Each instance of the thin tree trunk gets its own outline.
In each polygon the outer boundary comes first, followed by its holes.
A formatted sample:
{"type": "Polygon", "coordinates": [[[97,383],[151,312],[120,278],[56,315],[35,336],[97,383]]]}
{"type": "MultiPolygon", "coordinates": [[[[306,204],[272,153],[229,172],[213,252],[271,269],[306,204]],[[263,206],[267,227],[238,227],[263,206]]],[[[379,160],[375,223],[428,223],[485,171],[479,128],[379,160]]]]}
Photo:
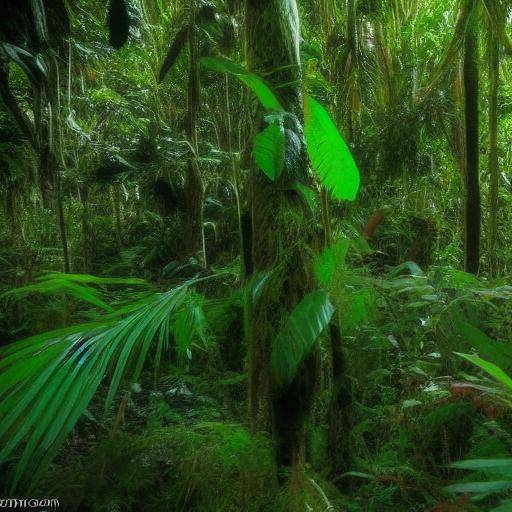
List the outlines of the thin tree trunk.
{"type": "Polygon", "coordinates": [[[92,253],[92,242],[89,206],[89,191],[87,186],[80,187],[80,184],[78,187],[78,193],[82,208],[81,223],[82,221],[82,232],[83,254],[83,268],[85,273],[91,273],[92,253]]]}
{"type": "Polygon", "coordinates": [[[489,90],[489,109],[488,113],[489,131],[489,155],[488,160],[490,181],[489,206],[489,258],[491,275],[496,276],[498,272],[497,250],[498,240],[498,198],[499,176],[498,147],[497,143],[498,131],[498,107],[499,69],[499,46],[497,36],[491,28],[489,36],[488,49],[489,47],[488,64],[489,90]]]}
{"type": "Polygon", "coordinates": [[[114,215],[115,225],[116,237],[119,247],[122,247],[123,243],[122,227],[121,208],[120,204],[121,200],[119,192],[119,188],[114,184],[111,189],[112,191],[112,196],[114,215]]]}
{"type": "MultiPolygon", "coordinates": [[[[68,242],[63,203],[62,192],[61,180],[60,176],[57,176],[56,191],[57,212],[58,218],[59,229],[63,252],[64,266],[64,273],[70,273],[71,268],[68,242]]],[[[58,169],[55,173],[60,174],[58,169]]]]}
{"type": "Polygon", "coordinates": [[[230,158],[231,170],[237,210],[237,219],[239,235],[239,251],[242,263],[242,283],[250,274],[250,269],[245,257],[244,239],[242,221],[242,216],[240,194],[240,173],[233,153],[232,136],[231,111],[229,91],[229,77],[227,73],[225,76],[225,102],[227,126],[226,127],[227,134],[226,138],[227,142],[227,147],[230,158]]]}
{"type": "Polygon", "coordinates": [[[481,206],[479,175],[479,81],[478,58],[478,21],[475,11],[467,29],[464,45],[464,97],[465,119],[465,186],[466,190],[465,205],[465,271],[477,274],[480,264],[481,206]]]}
{"type": "Polygon", "coordinates": [[[191,148],[191,154],[188,161],[185,188],[187,220],[187,253],[191,256],[201,249],[202,255],[202,263],[206,267],[206,254],[203,225],[203,184],[198,162],[198,146],[197,121],[200,102],[199,65],[198,61],[195,23],[193,20],[191,29],[189,33],[189,67],[188,90],[188,121],[187,134],[191,148]]]}

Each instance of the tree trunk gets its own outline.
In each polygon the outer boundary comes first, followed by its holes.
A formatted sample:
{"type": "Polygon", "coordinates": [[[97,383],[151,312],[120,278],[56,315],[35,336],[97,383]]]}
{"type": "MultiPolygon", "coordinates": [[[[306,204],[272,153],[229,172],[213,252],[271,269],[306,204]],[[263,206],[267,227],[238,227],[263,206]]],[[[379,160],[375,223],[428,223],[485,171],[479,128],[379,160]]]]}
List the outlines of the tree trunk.
{"type": "Polygon", "coordinates": [[[479,177],[479,81],[478,58],[478,20],[474,11],[467,29],[464,45],[464,97],[465,119],[465,186],[466,190],[465,205],[465,271],[472,273],[478,273],[480,260],[481,203],[479,177]]]}
{"type": "Polygon", "coordinates": [[[114,223],[116,235],[116,240],[120,249],[123,245],[122,225],[121,210],[121,199],[119,189],[119,185],[113,184],[111,188],[114,218],[114,223]]]}
{"type": "Polygon", "coordinates": [[[489,131],[489,155],[488,159],[490,183],[489,214],[489,253],[490,271],[491,275],[496,276],[498,272],[498,263],[496,254],[498,238],[498,198],[499,176],[498,149],[497,141],[498,133],[498,105],[499,71],[499,46],[497,36],[491,28],[490,32],[488,46],[489,50],[488,61],[489,95],[489,109],[488,113],[489,131]]]}
{"type": "Polygon", "coordinates": [[[82,207],[81,221],[82,227],[83,258],[83,269],[84,273],[88,274],[92,272],[92,247],[93,239],[91,231],[89,204],[89,190],[87,186],[78,184],[78,194],[82,207]]]}
{"type": "MultiPolygon", "coordinates": [[[[251,196],[253,235],[253,261],[255,275],[265,273],[268,277],[260,296],[252,308],[249,355],[249,400],[250,418],[253,431],[271,429],[275,440],[277,463],[280,468],[291,466],[296,469],[304,459],[304,426],[315,390],[317,365],[316,351],[312,351],[292,383],[284,387],[277,387],[270,372],[270,354],[272,344],[283,320],[312,287],[311,267],[306,242],[311,223],[295,193],[289,190],[293,177],[306,175],[306,157],[293,169],[287,169],[276,182],[271,182],[254,164],[252,169],[251,196]]],[[[271,86],[286,84],[278,89],[281,102],[286,111],[292,112],[302,119],[301,76],[299,49],[299,26],[296,0],[246,0],[246,56],[250,70],[265,75],[271,86]]],[[[261,109],[257,116],[261,120],[261,109]]]]}
{"type": "Polygon", "coordinates": [[[202,250],[202,263],[206,267],[206,256],[203,227],[203,184],[198,163],[198,151],[197,122],[200,100],[199,65],[198,61],[195,23],[193,20],[191,29],[189,33],[189,67],[188,90],[188,117],[187,136],[192,149],[188,161],[185,188],[187,222],[186,253],[191,256],[202,250]]]}
{"type": "MultiPolygon", "coordinates": [[[[71,268],[70,261],[68,241],[63,202],[60,169],[56,168],[55,171],[55,190],[57,214],[61,242],[63,251],[64,269],[64,273],[70,273],[71,268]]],[[[56,161],[54,165],[57,165],[56,161]]]]}

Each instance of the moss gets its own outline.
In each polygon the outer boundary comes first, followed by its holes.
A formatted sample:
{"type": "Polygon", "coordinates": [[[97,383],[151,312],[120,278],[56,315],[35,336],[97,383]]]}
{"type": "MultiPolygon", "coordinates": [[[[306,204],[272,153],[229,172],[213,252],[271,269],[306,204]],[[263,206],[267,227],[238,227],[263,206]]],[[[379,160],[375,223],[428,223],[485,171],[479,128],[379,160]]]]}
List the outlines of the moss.
{"type": "MultiPolygon", "coordinates": [[[[62,483],[62,489],[53,489],[57,496],[61,496],[65,510],[89,510],[96,512],[118,510],[127,511],[164,511],[169,512],[191,510],[206,512],[247,512],[268,510],[273,500],[276,480],[272,453],[265,438],[252,436],[242,426],[217,423],[204,423],[189,427],[180,426],[157,430],[140,435],[122,434],[102,442],[88,460],[83,471],[78,468],[62,483]],[[74,494],[66,491],[71,487],[75,489],[74,494]]],[[[55,472],[50,479],[56,481],[55,472]]]]}

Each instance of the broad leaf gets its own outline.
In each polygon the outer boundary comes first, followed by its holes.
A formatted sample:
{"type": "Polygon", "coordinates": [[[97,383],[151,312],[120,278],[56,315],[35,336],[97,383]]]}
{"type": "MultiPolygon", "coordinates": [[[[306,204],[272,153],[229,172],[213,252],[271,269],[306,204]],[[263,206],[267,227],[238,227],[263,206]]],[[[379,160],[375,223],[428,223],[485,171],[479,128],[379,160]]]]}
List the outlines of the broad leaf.
{"type": "Polygon", "coordinates": [[[472,325],[464,321],[459,316],[454,316],[453,322],[457,330],[478,352],[481,355],[492,362],[499,365],[505,369],[512,369],[512,347],[509,343],[491,339],[484,333],[472,325]]]}
{"type": "Polygon", "coordinates": [[[348,147],[325,109],[315,100],[306,94],[304,102],[305,135],[308,154],[313,168],[324,186],[331,191],[332,196],[336,199],[354,200],[358,191],[360,180],[359,172],[348,147]]]}
{"type": "Polygon", "coordinates": [[[275,95],[267,84],[258,76],[248,71],[242,66],[228,59],[221,57],[207,57],[201,59],[201,64],[205,67],[214,71],[228,73],[236,77],[254,92],[263,106],[269,110],[278,111],[284,111],[284,109],[275,95]]]}
{"type": "Polygon", "coordinates": [[[301,364],[307,357],[319,336],[329,323],[334,312],[334,308],[330,301],[326,292],[322,291],[315,291],[305,296],[285,320],[274,342],[271,357],[271,364],[276,383],[280,386],[285,386],[292,382],[301,364]]]}
{"type": "Polygon", "coordinates": [[[501,368],[494,364],[490,362],[486,361],[475,355],[455,352],[458,355],[469,361],[482,369],[495,379],[504,385],[510,390],[512,390],[512,379],[501,368]]]}
{"type": "Polygon", "coordinates": [[[270,180],[274,181],[280,176],[284,168],[285,162],[285,133],[282,124],[278,122],[273,122],[266,127],[263,131],[256,135],[254,142],[253,153],[254,158],[258,166],[270,180]]]}

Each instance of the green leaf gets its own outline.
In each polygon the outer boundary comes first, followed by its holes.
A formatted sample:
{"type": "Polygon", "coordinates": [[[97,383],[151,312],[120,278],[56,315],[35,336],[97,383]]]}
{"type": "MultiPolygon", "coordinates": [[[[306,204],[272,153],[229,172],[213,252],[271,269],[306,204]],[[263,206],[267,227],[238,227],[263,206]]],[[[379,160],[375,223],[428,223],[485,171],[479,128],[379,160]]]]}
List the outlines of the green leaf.
{"type": "Polygon", "coordinates": [[[510,498],[509,500],[505,500],[501,502],[501,504],[497,507],[493,508],[488,512],[512,512],[512,501],[510,498]]]}
{"type": "Polygon", "coordinates": [[[335,269],[335,265],[333,253],[331,247],[325,247],[323,251],[320,255],[315,258],[314,263],[314,271],[317,278],[320,284],[324,285],[329,284],[331,280],[335,269]]]}
{"type": "Polygon", "coordinates": [[[275,181],[281,174],[284,168],[285,160],[285,136],[282,124],[277,122],[273,122],[264,129],[263,131],[256,135],[254,142],[253,155],[258,166],[270,180],[275,181]]]}
{"type": "Polygon", "coordinates": [[[206,57],[201,59],[201,64],[205,67],[214,71],[228,73],[236,77],[254,92],[263,106],[270,110],[283,112],[284,109],[275,95],[267,84],[258,76],[248,71],[242,66],[228,59],[221,57],[206,57]]]}
{"type": "MultiPolygon", "coordinates": [[[[27,338],[0,348],[0,465],[19,451],[21,456],[15,467],[13,487],[21,480],[27,479],[32,481],[42,474],[90,402],[102,382],[109,381],[106,408],[111,404],[123,378],[129,374],[133,381],[137,381],[150,348],[154,347],[155,366],[159,366],[162,350],[166,347],[170,321],[182,308],[193,306],[194,330],[201,339],[204,319],[195,302],[186,300],[190,286],[202,281],[224,275],[220,274],[190,280],[164,293],[153,294],[135,303],[105,315],[97,321],[73,326],[27,338]]],[[[89,282],[96,280],[91,276],[79,276],[89,282]]]]}
{"type": "Polygon", "coordinates": [[[297,192],[313,213],[317,208],[317,194],[310,187],[299,181],[295,180],[292,185],[293,189],[297,192]]]}
{"type": "Polygon", "coordinates": [[[506,369],[512,368],[512,346],[508,343],[501,341],[493,340],[477,328],[461,319],[457,314],[453,318],[454,324],[458,332],[484,357],[494,363],[500,365],[506,369]]]}
{"type": "Polygon", "coordinates": [[[329,247],[325,247],[322,253],[318,256],[316,258],[314,262],[314,269],[316,277],[321,284],[326,285],[330,283],[333,277],[336,267],[344,268],[346,257],[350,243],[350,239],[342,239],[329,247]]]}
{"type": "Polygon", "coordinates": [[[512,488],[512,480],[510,481],[493,481],[477,482],[459,483],[444,487],[445,491],[453,493],[496,493],[504,491],[512,488]]]}
{"type": "Polygon", "coordinates": [[[1,295],[0,298],[14,297],[15,298],[22,298],[30,294],[55,295],[64,294],[75,298],[82,301],[90,303],[107,311],[113,311],[112,307],[102,300],[102,291],[89,285],[100,286],[149,286],[144,280],[132,278],[118,278],[98,277],[85,274],[70,274],[55,272],[49,272],[36,278],[36,282],[32,284],[10,290],[1,295]]]}
{"type": "Polygon", "coordinates": [[[19,66],[33,85],[40,86],[47,76],[47,70],[43,59],[39,55],[35,55],[15,45],[7,43],[2,43],[0,46],[3,50],[6,56],[19,66]]]}
{"type": "Polygon", "coordinates": [[[499,459],[469,459],[460,461],[450,464],[450,467],[461,469],[480,471],[486,471],[490,473],[498,474],[506,476],[512,475],[512,458],[501,458],[499,459]]]}
{"type": "Polygon", "coordinates": [[[359,172],[348,147],[325,109],[315,100],[306,94],[304,102],[305,135],[308,154],[313,168],[318,175],[321,182],[330,191],[335,199],[354,200],[358,191],[360,180],[359,172]]]}
{"type": "Polygon", "coordinates": [[[504,385],[510,390],[512,390],[512,379],[498,366],[492,363],[482,359],[476,355],[454,352],[458,355],[469,361],[482,369],[495,379],[504,385]]]}
{"type": "Polygon", "coordinates": [[[334,312],[334,308],[330,301],[326,292],[322,291],[315,291],[305,296],[285,320],[274,342],[271,357],[271,363],[276,383],[280,386],[284,386],[292,382],[301,364],[305,360],[318,337],[329,323],[334,312]]]}
{"type": "Polygon", "coordinates": [[[344,333],[350,332],[359,325],[364,323],[371,315],[371,314],[375,300],[375,291],[369,288],[364,288],[348,293],[348,298],[346,302],[346,307],[340,313],[340,326],[344,333]]]}

